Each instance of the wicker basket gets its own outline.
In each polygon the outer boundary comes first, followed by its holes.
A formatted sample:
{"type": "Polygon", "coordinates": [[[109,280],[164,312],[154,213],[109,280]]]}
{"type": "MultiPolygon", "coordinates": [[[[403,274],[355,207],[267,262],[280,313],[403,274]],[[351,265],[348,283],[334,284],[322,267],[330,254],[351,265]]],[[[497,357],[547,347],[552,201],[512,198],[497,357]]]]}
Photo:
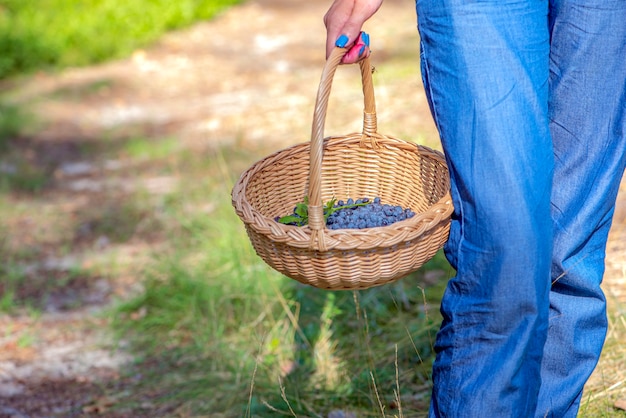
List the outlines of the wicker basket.
{"type": "Polygon", "coordinates": [[[295,280],[319,288],[336,290],[363,289],[392,282],[416,270],[433,257],[448,238],[450,217],[453,208],[449,191],[449,175],[443,155],[435,150],[378,133],[370,63],[368,58],[360,63],[365,107],[363,133],[323,138],[323,131],[332,79],[345,50],[336,48],[327,61],[322,74],[314,113],[311,141],[284,149],[259,161],[242,174],[232,191],[232,203],[243,223],[253,246],[259,256],[274,269],[295,280]],[[323,203],[333,198],[342,199],[380,196],[382,202],[411,208],[417,215],[388,226],[364,229],[327,230],[323,216],[323,203]],[[304,200],[307,195],[309,200],[309,225],[300,227],[278,223],[273,218],[291,213],[295,204],[304,200]]]}

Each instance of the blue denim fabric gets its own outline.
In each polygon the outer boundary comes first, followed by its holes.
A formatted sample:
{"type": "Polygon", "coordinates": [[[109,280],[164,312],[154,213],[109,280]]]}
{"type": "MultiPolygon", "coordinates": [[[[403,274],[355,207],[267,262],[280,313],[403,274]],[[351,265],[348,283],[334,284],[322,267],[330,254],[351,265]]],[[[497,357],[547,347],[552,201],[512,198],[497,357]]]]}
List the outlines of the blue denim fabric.
{"type": "Polygon", "coordinates": [[[600,285],[604,268],[604,253],[615,201],[626,160],[626,1],[596,0],[482,0],[416,0],[421,45],[422,76],[450,170],[455,211],[445,254],[457,273],[447,286],[442,302],[443,323],[436,340],[437,357],[433,367],[434,385],[430,417],[573,417],[577,414],[582,388],[597,363],[606,333],[605,301],[600,285]]]}

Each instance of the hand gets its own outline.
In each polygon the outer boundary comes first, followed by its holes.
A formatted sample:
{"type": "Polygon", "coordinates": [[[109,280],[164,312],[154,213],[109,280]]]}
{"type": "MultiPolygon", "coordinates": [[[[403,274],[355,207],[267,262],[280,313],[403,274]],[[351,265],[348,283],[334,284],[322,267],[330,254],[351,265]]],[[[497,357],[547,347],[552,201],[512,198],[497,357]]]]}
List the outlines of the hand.
{"type": "Polygon", "coordinates": [[[369,36],[360,31],[365,21],[375,14],[382,4],[382,0],[334,0],[333,4],[324,16],[324,23],[327,29],[326,52],[327,58],[335,46],[344,46],[350,49],[343,58],[341,63],[348,64],[357,62],[369,55],[369,36]]]}

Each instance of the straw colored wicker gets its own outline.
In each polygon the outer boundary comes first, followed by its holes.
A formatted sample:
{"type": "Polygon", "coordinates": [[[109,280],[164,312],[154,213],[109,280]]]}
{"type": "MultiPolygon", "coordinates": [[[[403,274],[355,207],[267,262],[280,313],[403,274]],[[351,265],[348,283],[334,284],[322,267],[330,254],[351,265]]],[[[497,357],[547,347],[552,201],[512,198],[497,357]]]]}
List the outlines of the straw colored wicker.
{"type": "Polygon", "coordinates": [[[242,174],[232,191],[232,203],[246,230],[256,253],[271,267],[289,277],[318,288],[338,290],[367,288],[392,282],[416,270],[433,257],[448,239],[450,216],[453,209],[450,196],[448,171],[442,154],[429,148],[378,133],[370,63],[368,58],[360,63],[365,107],[363,132],[342,136],[323,138],[323,131],[332,79],[345,50],[336,47],[327,61],[322,73],[313,120],[311,141],[287,148],[260,160],[242,174]],[[326,228],[323,215],[323,203],[333,198],[342,199],[380,196],[382,202],[411,208],[417,215],[388,226],[374,228],[330,230],[326,228]],[[309,200],[309,224],[301,227],[281,224],[273,218],[291,213],[295,204],[304,200],[307,195],[309,200]]]}

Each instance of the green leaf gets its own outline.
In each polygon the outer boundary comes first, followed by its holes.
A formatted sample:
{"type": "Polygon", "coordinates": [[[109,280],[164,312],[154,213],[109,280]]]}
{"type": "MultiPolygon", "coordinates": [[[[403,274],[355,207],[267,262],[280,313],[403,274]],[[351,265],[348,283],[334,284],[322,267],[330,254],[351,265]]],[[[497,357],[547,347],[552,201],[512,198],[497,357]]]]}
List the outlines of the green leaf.
{"type": "Polygon", "coordinates": [[[328,217],[338,209],[333,208],[335,204],[337,200],[337,199],[333,197],[332,199],[327,202],[324,208],[324,218],[326,222],[328,218],[328,217]]]}
{"type": "Polygon", "coordinates": [[[302,226],[306,224],[307,219],[303,219],[302,217],[293,215],[289,215],[279,218],[278,221],[279,223],[286,224],[296,223],[298,227],[299,226],[302,226]]]}
{"type": "Polygon", "coordinates": [[[295,213],[296,214],[302,218],[308,218],[308,205],[305,201],[305,203],[300,203],[296,204],[295,213]]]}

